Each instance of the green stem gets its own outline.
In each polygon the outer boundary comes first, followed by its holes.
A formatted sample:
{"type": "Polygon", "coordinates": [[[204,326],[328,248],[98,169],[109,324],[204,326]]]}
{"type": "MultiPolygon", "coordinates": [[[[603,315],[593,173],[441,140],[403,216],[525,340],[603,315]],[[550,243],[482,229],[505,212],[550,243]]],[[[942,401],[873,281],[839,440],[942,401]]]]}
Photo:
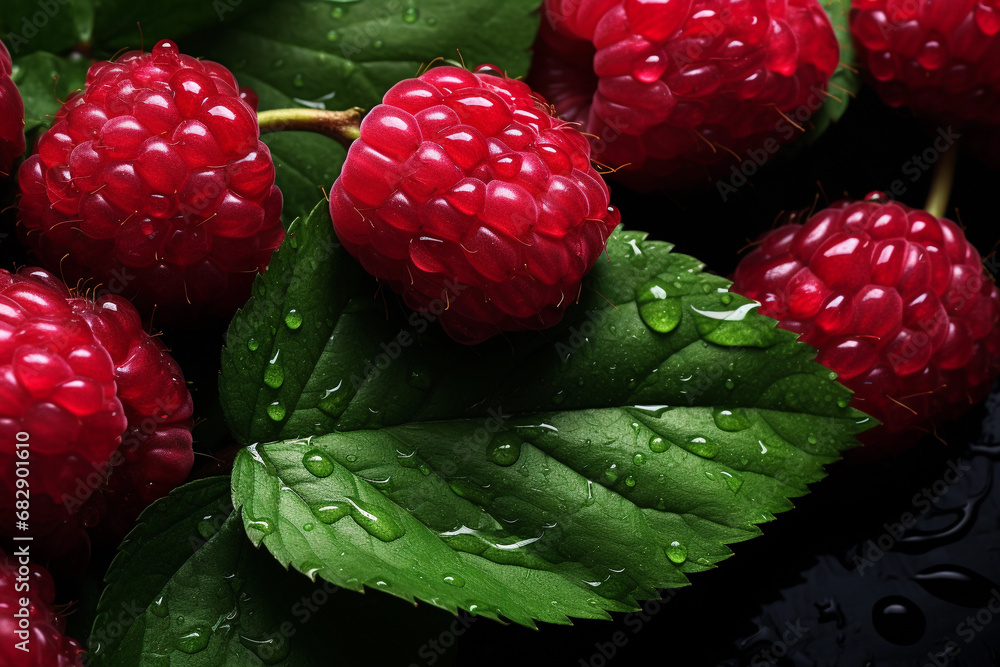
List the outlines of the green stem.
{"type": "Polygon", "coordinates": [[[314,132],[332,138],[346,148],[355,140],[360,137],[360,123],[365,113],[363,109],[355,107],[344,111],[330,111],[305,108],[270,110],[258,113],[258,120],[261,133],[265,134],[284,131],[303,131],[314,132]]]}
{"type": "Polygon", "coordinates": [[[924,209],[932,215],[939,218],[946,217],[956,174],[959,152],[958,143],[948,147],[942,154],[935,169],[932,179],[931,189],[924,209]]]}

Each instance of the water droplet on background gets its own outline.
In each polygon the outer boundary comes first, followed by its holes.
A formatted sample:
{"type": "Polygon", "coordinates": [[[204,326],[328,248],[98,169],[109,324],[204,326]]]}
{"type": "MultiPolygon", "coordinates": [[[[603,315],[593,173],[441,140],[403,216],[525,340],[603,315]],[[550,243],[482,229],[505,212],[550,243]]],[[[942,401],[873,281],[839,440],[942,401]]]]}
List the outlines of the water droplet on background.
{"type": "Polygon", "coordinates": [[[287,327],[292,330],[296,330],[303,324],[303,317],[296,309],[292,309],[285,316],[284,320],[287,327]]]}
{"type": "Polygon", "coordinates": [[[926,618],[922,610],[912,601],[902,596],[892,595],[883,598],[876,602],[872,610],[872,623],[879,634],[889,642],[902,646],[908,646],[918,643],[923,637],[926,630],[926,618]]]}

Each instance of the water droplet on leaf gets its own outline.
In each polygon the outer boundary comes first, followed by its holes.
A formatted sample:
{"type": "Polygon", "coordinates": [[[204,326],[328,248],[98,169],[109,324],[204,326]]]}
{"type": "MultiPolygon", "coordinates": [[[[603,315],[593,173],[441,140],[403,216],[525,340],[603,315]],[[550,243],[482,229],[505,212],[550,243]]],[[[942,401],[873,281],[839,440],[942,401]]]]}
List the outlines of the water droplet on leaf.
{"type": "Polygon", "coordinates": [[[683,564],[687,559],[687,548],[677,541],[672,541],[665,551],[667,556],[670,561],[676,564],[683,564]]]}
{"type": "Polygon", "coordinates": [[[313,449],[306,453],[303,458],[303,465],[313,475],[320,478],[325,478],[332,474],[334,470],[334,464],[325,453],[317,449],[313,449]]]}

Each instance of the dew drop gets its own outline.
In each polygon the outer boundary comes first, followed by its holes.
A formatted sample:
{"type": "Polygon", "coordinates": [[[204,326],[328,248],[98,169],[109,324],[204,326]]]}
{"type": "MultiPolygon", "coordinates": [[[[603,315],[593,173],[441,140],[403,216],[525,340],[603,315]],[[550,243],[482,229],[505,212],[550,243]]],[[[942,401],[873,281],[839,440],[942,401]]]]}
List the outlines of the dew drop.
{"type": "Polygon", "coordinates": [[[341,7],[335,7],[331,12],[331,18],[338,19],[343,17],[345,13],[345,9],[341,7]]]}
{"type": "Polygon", "coordinates": [[[188,654],[195,654],[205,649],[208,645],[210,637],[210,633],[201,629],[197,629],[180,636],[177,640],[175,645],[178,650],[188,654]]]}
{"type": "Polygon", "coordinates": [[[348,502],[351,506],[351,515],[355,522],[371,535],[384,542],[390,542],[400,538],[405,534],[405,530],[389,515],[360,500],[353,500],[349,498],[348,502]]]}
{"type": "Polygon", "coordinates": [[[326,454],[318,449],[314,449],[307,452],[303,458],[303,466],[313,475],[320,478],[324,478],[330,476],[334,470],[334,464],[326,454]]]}
{"type": "Polygon", "coordinates": [[[255,351],[259,348],[259,344],[257,340],[252,338],[247,341],[247,347],[251,352],[255,351]]]}
{"type": "Polygon", "coordinates": [[[339,38],[339,33],[335,30],[332,29],[327,32],[326,37],[328,41],[332,42],[336,42],[339,38]]]}
{"type": "Polygon", "coordinates": [[[661,453],[666,451],[670,447],[671,443],[663,438],[658,436],[650,438],[649,447],[654,453],[661,453]]]}
{"type": "Polygon", "coordinates": [[[282,366],[275,364],[269,364],[266,368],[264,374],[264,383],[269,387],[276,389],[280,388],[283,383],[283,370],[282,366]]]}
{"type": "Polygon", "coordinates": [[[880,599],[874,606],[872,612],[872,622],[877,632],[886,640],[899,646],[908,646],[918,643],[923,637],[926,630],[926,618],[922,610],[912,601],[902,596],[892,595],[880,599]]]}
{"type": "Polygon", "coordinates": [[[680,299],[668,297],[668,291],[657,281],[652,281],[639,288],[636,293],[636,300],[641,318],[651,329],[660,333],[668,333],[673,330],[679,325],[682,315],[682,304],[680,299]]]}
{"type": "Polygon", "coordinates": [[[634,477],[630,475],[626,478],[625,483],[627,487],[631,488],[635,487],[636,483],[636,481],[634,477]]]}
{"type": "Polygon", "coordinates": [[[294,330],[298,329],[302,324],[303,320],[302,315],[294,309],[291,309],[284,319],[286,325],[289,329],[294,330]]]}
{"type": "Polygon", "coordinates": [[[420,473],[425,476],[429,476],[431,473],[431,469],[426,464],[422,464],[419,468],[420,473]]]}
{"type": "Polygon", "coordinates": [[[673,541],[666,548],[665,553],[670,561],[676,564],[683,564],[687,559],[687,549],[678,541],[673,541]]]}
{"type": "Polygon", "coordinates": [[[247,529],[254,529],[266,535],[271,534],[274,530],[269,520],[265,519],[256,519],[248,516],[247,529]]]}
{"type": "Polygon", "coordinates": [[[445,575],[443,579],[445,583],[459,588],[464,587],[466,582],[461,576],[455,575],[445,575]]]}
{"type": "Polygon", "coordinates": [[[742,409],[728,409],[716,408],[713,412],[713,418],[717,427],[724,431],[733,432],[737,432],[749,428],[752,424],[751,420],[742,409]]]}
{"type": "Polygon", "coordinates": [[[637,466],[642,466],[645,462],[644,456],[640,453],[636,453],[633,458],[633,464],[637,466]]]}
{"type": "Polygon", "coordinates": [[[197,529],[200,536],[205,539],[211,538],[217,531],[215,524],[210,519],[203,519],[197,523],[197,529]]]}
{"type": "Polygon", "coordinates": [[[409,7],[404,11],[403,16],[403,20],[405,23],[412,24],[418,20],[419,16],[419,10],[414,7],[409,7]]]}
{"type": "Polygon", "coordinates": [[[164,596],[159,596],[152,604],[150,608],[153,615],[159,618],[165,618],[168,616],[169,612],[166,600],[164,596]]]}
{"type": "Polygon", "coordinates": [[[355,463],[358,459],[357,455],[352,454],[350,454],[346,456],[346,461],[350,463],[355,463]]]}
{"type": "Polygon", "coordinates": [[[305,532],[310,532],[314,530],[316,526],[312,523],[307,522],[302,527],[305,532]]]}
{"type": "Polygon", "coordinates": [[[718,446],[703,437],[696,437],[691,440],[688,445],[688,449],[693,453],[704,458],[711,459],[717,455],[719,450],[718,446]]]}
{"type": "Polygon", "coordinates": [[[612,464],[604,473],[604,477],[606,481],[610,483],[614,483],[618,480],[619,476],[619,472],[616,464],[612,464]]]}
{"type": "Polygon", "coordinates": [[[730,390],[734,389],[735,385],[735,384],[731,379],[727,379],[725,382],[725,387],[730,390]]]}
{"type": "Polygon", "coordinates": [[[490,460],[497,465],[507,467],[512,465],[517,462],[521,454],[521,441],[514,433],[502,432],[493,437],[487,449],[487,454],[490,460]]]}
{"type": "Polygon", "coordinates": [[[373,48],[379,49],[383,47],[385,43],[381,40],[376,40],[372,43],[373,48]]]}
{"type": "Polygon", "coordinates": [[[721,473],[731,491],[735,493],[739,491],[743,484],[743,480],[739,477],[728,472],[723,472],[721,473]]]}
{"type": "Polygon", "coordinates": [[[276,401],[267,406],[267,411],[268,417],[274,421],[282,421],[286,415],[286,408],[280,401],[276,401]]]}
{"type": "Polygon", "coordinates": [[[351,506],[346,502],[329,502],[318,507],[312,509],[313,514],[324,524],[332,524],[351,513],[351,506]]]}
{"type": "Polygon", "coordinates": [[[239,637],[240,643],[256,656],[264,665],[272,666],[280,663],[287,659],[290,653],[290,641],[284,637],[270,637],[264,640],[257,640],[241,635],[239,637]]]}

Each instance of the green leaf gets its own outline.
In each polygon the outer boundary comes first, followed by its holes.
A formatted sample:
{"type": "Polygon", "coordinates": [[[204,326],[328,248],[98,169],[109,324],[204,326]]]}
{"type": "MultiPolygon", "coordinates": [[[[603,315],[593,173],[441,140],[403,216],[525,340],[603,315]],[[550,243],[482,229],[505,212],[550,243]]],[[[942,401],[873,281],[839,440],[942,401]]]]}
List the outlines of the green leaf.
{"type": "Polygon", "coordinates": [[[38,51],[64,52],[79,45],[91,45],[102,57],[110,56],[120,49],[148,49],[160,39],[180,40],[193,32],[209,28],[223,28],[264,4],[264,0],[178,0],[137,3],[130,0],[4,0],[0,7],[0,33],[14,57],[38,51]]]}
{"type": "Polygon", "coordinates": [[[185,49],[185,38],[195,32],[211,28],[214,34],[224,32],[241,18],[266,6],[265,0],[172,0],[168,2],[150,2],[136,3],[131,0],[96,0],[97,8],[94,30],[94,41],[102,51],[110,55],[122,48],[137,49],[144,46],[147,51],[160,40],[169,39],[177,43],[183,52],[191,52],[185,49]]]}
{"type": "Polygon", "coordinates": [[[50,126],[56,113],[65,99],[73,92],[84,87],[89,64],[86,60],[61,58],[50,53],[38,52],[14,60],[13,79],[17,86],[24,102],[25,110],[25,133],[29,134],[37,129],[46,130],[50,126]]]}
{"type": "Polygon", "coordinates": [[[77,44],[89,41],[93,30],[95,7],[94,0],[4,0],[0,7],[0,35],[14,58],[37,51],[63,52],[77,44]]]}
{"type": "Polygon", "coordinates": [[[390,664],[404,664],[428,636],[436,636],[448,619],[437,615],[417,614],[396,601],[388,607],[383,599],[345,599],[333,585],[316,586],[303,577],[285,572],[270,556],[255,549],[246,537],[238,514],[231,513],[228,478],[215,478],[187,484],[148,509],[111,566],[90,639],[92,666],[172,665],[176,667],[270,665],[297,667],[325,664],[318,656],[336,655],[338,665],[365,665],[377,651],[390,664]],[[385,617],[401,619],[394,630],[392,648],[379,641],[385,617]]]}
{"type": "Polygon", "coordinates": [[[828,96],[821,109],[812,115],[806,132],[793,146],[803,146],[811,144],[817,140],[846,113],[852,99],[856,96],[862,85],[861,78],[855,66],[856,52],[849,26],[849,16],[851,8],[851,0],[820,0],[830,19],[840,46],[840,64],[830,80],[828,87],[828,96]]]}
{"type": "Polygon", "coordinates": [[[726,290],[730,282],[701,272],[701,264],[638,232],[616,232],[561,326],[465,348],[447,339],[429,317],[406,312],[392,297],[379,297],[376,283],[337,245],[324,202],[306,219],[296,223],[230,328],[220,381],[223,405],[235,435],[248,445],[234,464],[233,493],[252,541],[264,544],[281,563],[349,588],[375,587],[402,597],[531,625],[533,620],[565,623],[570,616],[600,618],[657,595],[657,588],[685,585],[688,574],[705,570],[732,554],[725,545],[759,535],[756,525],[793,506],[789,499],[801,495],[872,420],[846,407],[851,394],[813,359],[815,351],[754,312],[755,304],[726,290]]]}
{"type": "MultiPolygon", "coordinates": [[[[253,87],[260,97],[262,110],[302,106],[341,109],[357,106],[368,109],[380,103],[385,92],[400,80],[417,75],[419,67],[438,58],[462,58],[471,66],[489,61],[516,77],[526,73],[530,59],[529,51],[538,27],[540,0],[463,0],[460,12],[452,0],[359,0],[352,2],[281,0],[271,2],[216,35],[203,55],[231,67],[242,85],[253,87]]],[[[329,189],[338,174],[346,152],[338,144],[324,137],[284,134],[265,137],[277,164],[278,182],[286,201],[286,221],[308,214],[320,194],[320,188],[329,189]]]]}

